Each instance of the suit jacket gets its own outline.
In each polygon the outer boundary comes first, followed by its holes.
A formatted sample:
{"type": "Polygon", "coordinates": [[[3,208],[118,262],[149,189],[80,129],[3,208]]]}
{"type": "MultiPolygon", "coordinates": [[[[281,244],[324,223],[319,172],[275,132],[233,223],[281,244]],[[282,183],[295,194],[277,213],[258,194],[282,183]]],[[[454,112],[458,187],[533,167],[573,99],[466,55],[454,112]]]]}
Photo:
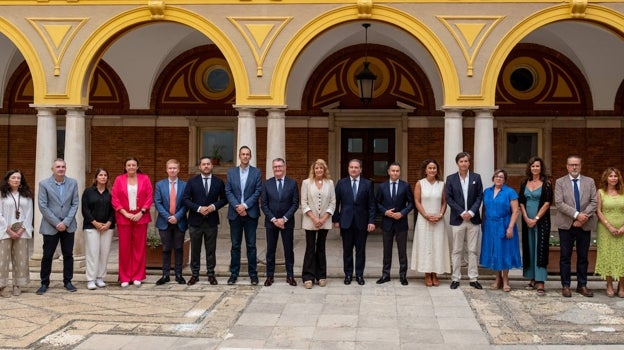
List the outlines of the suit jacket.
{"type": "Polygon", "coordinates": [[[39,233],[45,235],[53,235],[57,233],[56,225],[63,222],[67,228],[66,232],[75,232],[77,228],[77,223],[75,217],[79,207],[79,200],[77,180],[65,176],[64,194],[61,200],[57,188],[56,182],[53,176],[52,176],[39,182],[38,202],[38,206],[43,218],[40,225],[39,233]]]}
{"type": "MultiPolygon", "coordinates": [[[[161,230],[166,230],[169,224],[168,219],[171,215],[169,211],[170,203],[170,188],[171,184],[168,178],[157,182],[155,186],[154,204],[158,214],[155,226],[161,230]]],[[[175,210],[175,216],[177,220],[177,227],[181,232],[185,232],[188,228],[187,213],[187,208],[183,202],[183,196],[185,188],[187,184],[183,180],[177,179],[177,184],[175,210]]]]}
{"type": "MultiPolygon", "coordinates": [[[[446,199],[447,203],[451,209],[450,216],[450,225],[457,226],[463,222],[461,215],[464,211],[464,197],[459,174],[458,172],[448,176],[446,180],[446,199]]],[[[471,172],[469,172],[468,198],[467,202],[468,210],[472,211],[474,214],[470,221],[476,225],[481,223],[480,209],[483,198],[483,185],[479,174],[471,172]]]]}
{"type": "Polygon", "coordinates": [[[352,190],[352,183],[350,177],[346,177],[339,180],[336,186],[336,209],[332,218],[332,222],[338,222],[341,229],[349,229],[353,223],[359,230],[366,230],[368,224],[375,224],[375,219],[376,207],[373,186],[372,182],[360,176],[359,184],[356,198],[354,201],[352,190]]]}
{"type": "Polygon", "coordinates": [[[403,232],[408,230],[409,226],[407,216],[414,208],[414,199],[412,190],[409,184],[402,180],[398,180],[396,192],[396,196],[393,200],[391,197],[391,186],[390,181],[386,181],[380,184],[376,196],[377,210],[383,215],[382,217],[381,227],[383,231],[388,232],[394,228],[397,232],[403,232]],[[382,214],[393,207],[395,212],[399,212],[402,214],[402,218],[398,220],[393,219],[382,214]]]}
{"type": "MultiPolygon", "coordinates": [[[[573,223],[576,210],[572,183],[568,174],[556,180],[555,191],[555,200],[557,211],[555,218],[555,224],[557,228],[566,230],[570,229],[573,223]]],[[[583,225],[582,229],[586,231],[590,231],[596,227],[597,217],[595,214],[597,207],[597,198],[596,187],[593,179],[589,177],[581,175],[579,180],[580,200],[580,207],[582,212],[590,216],[589,220],[583,225]]]]}
{"type": "MultiPolygon", "coordinates": [[[[111,192],[112,197],[111,201],[116,214],[116,221],[118,225],[129,225],[133,223],[119,212],[122,208],[129,212],[130,212],[128,197],[128,187],[127,174],[120,174],[115,180],[111,192]]],[[[151,222],[151,218],[150,209],[153,202],[153,191],[150,178],[146,175],[138,172],[137,177],[137,211],[142,209],[146,211],[137,223],[142,224],[151,222]]]]}
{"type": "Polygon", "coordinates": [[[302,227],[305,230],[310,230],[315,231],[319,229],[331,229],[332,225],[332,219],[327,219],[322,228],[316,228],[306,213],[310,211],[315,217],[320,218],[327,212],[331,217],[334,213],[336,205],[335,190],[333,181],[329,179],[323,180],[323,187],[319,190],[312,180],[308,179],[302,181],[301,190],[301,209],[303,214],[302,227]]]}
{"type": "Polygon", "coordinates": [[[277,190],[277,180],[273,177],[265,182],[262,188],[261,201],[261,207],[265,217],[265,228],[274,228],[271,218],[286,218],[285,228],[294,228],[295,224],[294,215],[299,205],[299,193],[296,181],[287,177],[283,177],[283,189],[280,197],[277,190]]]}
{"type": "Polygon", "coordinates": [[[234,220],[239,216],[235,210],[235,206],[241,204],[241,194],[244,193],[244,203],[247,207],[247,212],[248,216],[255,219],[259,217],[260,213],[258,200],[261,194],[262,186],[261,172],[255,167],[248,165],[249,171],[244,190],[241,190],[240,175],[239,171],[240,167],[235,167],[228,170],[227,175],[227,179],[225,191],[229,206],[227,215],[229,220],[234,220]]]}
{"type": "Polygon", "coordinates": [[[220,178],[212,174],[210,181],[210,189],[207,196],[205,192],[202,175],[201,174],[190,178],[186,186],[183,197],[184,205],[189,209],[188,222],[190,226],[199,226],[205,219],[210,226],[217,226],[220,222],[218,210],[227,204],[225,192],[225,184],[220,178]],[[197,212],[200,206],[208,206],[213,204],[216,210],[205,216],[197,212]]]}

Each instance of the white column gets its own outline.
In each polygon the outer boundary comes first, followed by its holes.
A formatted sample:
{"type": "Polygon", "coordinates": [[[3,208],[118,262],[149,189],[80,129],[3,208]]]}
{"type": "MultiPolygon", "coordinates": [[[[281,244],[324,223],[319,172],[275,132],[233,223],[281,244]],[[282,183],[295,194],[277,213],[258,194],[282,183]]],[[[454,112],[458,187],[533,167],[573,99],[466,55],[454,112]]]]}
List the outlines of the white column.
{"type": "Polygon", "coordinates": [[[272,165],[272,160],[279,157],[285,159],[285,109],[268,109],[267,128],[267,142],[266,171],[265,178],[269,178],[273,176],[272,165]]]}
{"type": "Polygon", "coordinates": [[[474,162],[473,166],[474,172],[479,173],[481,176],[484,188],[491,186],[492,184],[491,178],[494,171],[495,148],[494,147],[494,130],[492,109],[475,109],[476,116],[475,121],[474,154],[473,156],[474,162]]]}
{"type": "MultiPolygon", "coordinates": [[[[53,161],[57,158],[57,135],[56,112],[59,108],[30,105],[37,108],[37,139],[35,169],[35,177],[34,181],[30,181],[31,187],[35,191],[34,204],[34,232],[38,233],[42,218],[37,203],[38,185],[40,181],[52,175],[51,169],[53,161]]],[[[42,242],[40,234],[33,234],[33,253],[31,257],[31,266],[38,266],[43,255],[42,242]]]]}
{"type": "Polygon", "coordinates": [[[242,146],[246,146],[251,149],[252,157],[249,163],[253,166],[256,166],[256,122],[255,113],[256,109],[234,106],[238,111],[238,119],[237,142],[236,156],[238,157],[238,151],[242,146]]]}
{"type": "Polygon", "coordinates": [[[444,172],[444,179],[451,174],[457,172],[457,168],[455,158],[458,153],[463,151],[463,133],[462,114],[463,110],[457,109],[445,108],[445,113],[444,120],[445,118],[444,139],[444,160],[443,164],[444,172]]]}
{"type": "MultiPolygon", "coordinates": [[[[85,151],[86,147],[85,142],[85,113],[86,107],[67,107],[66,122],[65,145],[65,159],[67,166],[66,175],[76,180],[78,184],[79,197],[84,192],[86,168],[85,170],[85,151]]],[[[80,208],[76,214],[77,228],[75,233],[74,248],[73,252],[75,263],[81,266],[84,265],[84,237],[82,228],[83,224],[83,219],[80,208]]]]}

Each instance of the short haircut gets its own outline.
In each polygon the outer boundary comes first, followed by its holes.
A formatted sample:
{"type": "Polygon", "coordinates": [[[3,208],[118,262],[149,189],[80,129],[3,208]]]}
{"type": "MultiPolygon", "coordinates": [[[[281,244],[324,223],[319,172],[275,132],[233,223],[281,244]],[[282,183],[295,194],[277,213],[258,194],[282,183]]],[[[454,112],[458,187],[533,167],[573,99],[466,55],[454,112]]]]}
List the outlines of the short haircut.
{"type": "Polygon", "coordinates": [[[455,162],[458,163],[458,162],[461,158],[468,157],[468,160],[471,161],[471,157],[470,153],[466,152],[461,152],[457,154],[455,158],[455,162]]]}

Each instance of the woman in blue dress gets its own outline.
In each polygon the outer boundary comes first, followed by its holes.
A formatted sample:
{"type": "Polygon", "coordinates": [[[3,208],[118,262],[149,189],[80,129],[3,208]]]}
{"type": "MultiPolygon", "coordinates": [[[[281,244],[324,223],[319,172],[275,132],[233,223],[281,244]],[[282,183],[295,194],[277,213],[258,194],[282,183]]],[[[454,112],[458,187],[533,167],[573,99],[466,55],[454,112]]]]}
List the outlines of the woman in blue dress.
{"type": "Polygon", "coordinates": [[[502,289],[506,292],[510,291],[508,274],[510,269],[522,267],[522,263],[519,248],[519,238],[516,226],[516,221],[519,214],[518,197],[514,190],[505,185],[508,175],[505,170],[500,169],[495,171],[492,180],[494,185],[486,189],[483,196],[483,208],[484,218],[482,226],[483,232],[480,261],[481,265],[496,271],[496,281],[491,285],[491,289],[502,289]]]}

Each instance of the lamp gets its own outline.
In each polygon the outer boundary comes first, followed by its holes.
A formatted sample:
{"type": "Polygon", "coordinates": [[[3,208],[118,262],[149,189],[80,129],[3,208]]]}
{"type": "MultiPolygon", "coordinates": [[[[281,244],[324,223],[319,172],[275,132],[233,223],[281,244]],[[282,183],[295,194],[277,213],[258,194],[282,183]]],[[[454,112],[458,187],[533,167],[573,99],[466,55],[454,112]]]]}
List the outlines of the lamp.
{"type": "Polygon", "coordinates": [[[356,75],[356,79],[358,84],[360,96],[362,103],[367,104],[372,101],[374,88],[374,83],[377,77],[369,68],[369,64],[370,64],[367,60],[367,31],[370,26],[369,22],[361,25],[365,28],[365,56],[363,65],[363,69],[356,75]]]}

